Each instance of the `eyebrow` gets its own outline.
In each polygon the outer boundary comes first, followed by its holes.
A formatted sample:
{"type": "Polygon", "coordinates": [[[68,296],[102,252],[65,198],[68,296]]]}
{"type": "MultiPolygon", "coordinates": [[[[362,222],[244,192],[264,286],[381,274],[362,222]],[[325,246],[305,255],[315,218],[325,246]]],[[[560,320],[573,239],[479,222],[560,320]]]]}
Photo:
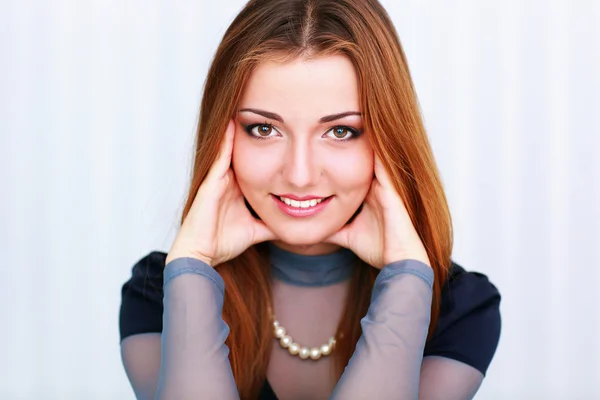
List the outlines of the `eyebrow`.
{"type": "MultiPolygon", "coordinates": [[[[265,117],[271,119],[284,123],[283,118],[279,115],[275,113],[263,110],[251,108],[244,108],[239,110],[239,112],[251,112],[265,117]]],[[[319,119],[319,123],[325,123],[329,122],[349,116],[356,115],[361,116],[362,114],[356,111],[348,111],[325,116],[319,119]]]]}

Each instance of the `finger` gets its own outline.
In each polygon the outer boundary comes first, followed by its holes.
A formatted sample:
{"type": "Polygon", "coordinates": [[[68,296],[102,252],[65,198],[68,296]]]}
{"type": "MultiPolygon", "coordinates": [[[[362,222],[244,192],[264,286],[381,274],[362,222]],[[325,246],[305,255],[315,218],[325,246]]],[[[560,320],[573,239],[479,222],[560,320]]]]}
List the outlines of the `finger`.
{"type": "Polygon", "coordinates": [[[226,129],[225,134],[222,140],[219,152],[216,159],[209,170],[207,178],[216,179],[221,179],[227,174],[230,169],[233,149],[233,145],[235,130],[234,122],[230,120],[226,129]]]}
{"type": "Polygon", "coordinates": [[[369,210],[373,210],[381,208],[380,202],[381,192],[382,188],[380,183],[375,179],[373,179],[370,185],[370,187],[363,201],[361,214],[367,213],[369,210]]]}
{"type": "Polygon", "coordinates": [[[338,231],[329,237],[325,239],[325,243],[328,243],[337,245],[341,247],[348,247],[348,234],[349,226],[347,225],[342,228],[338,231]]]}
{"type": "Polygon", "coordinates": [[[278,239],[274,232],[270,229],[261,221],[255,220],[254,225],[253,245],[259,243],[267,241],[276,240],[278,239]]]}
{"type": "Polygon", "coordinates": [[[381,187],[380,183],[375,179],[373,179],[370,186],[369,191],[368,191],[366,196],[365,197],[364,203],[374,206],[377,202],[377,192],[381,187]]]}
{"type": "Polygon", "coordinates": [[[239,186],[235,173],[231,167],[230,167],[228,171],[229,179],[228,183],[230,188],[229,192],[231,193],[231,198],[234,199],[241,199],[243,202],[243,195],[239,186]]]}
{"type": "Polygon", "coordinates": [[[374,168],[376,179],[373,181],[374,185],[372,189],[374,196],[383,207],[387,208],[400,206],[404,208],[403,200],[396,190],[391,178],[381,161],[376,155],[374,161],[374,168]]]}
{"type": "Polygon", "coordinates": [[[388,188],[392,188],[393,186],[391,179],[383,164],[382,163],[380,158],[375,154],[374,161],[374,170],[376,178],[380,182],[383,187],[388,188]]]}
{"type": "Polygon", "coordinates": [[[222,200],[225,203],[233,201],[239,201],[242,196],[241,192],[237,183],[233,169],[230,167],[223,178],[220,183],[217,187],[224,189],[224,194],[222,200]]]}

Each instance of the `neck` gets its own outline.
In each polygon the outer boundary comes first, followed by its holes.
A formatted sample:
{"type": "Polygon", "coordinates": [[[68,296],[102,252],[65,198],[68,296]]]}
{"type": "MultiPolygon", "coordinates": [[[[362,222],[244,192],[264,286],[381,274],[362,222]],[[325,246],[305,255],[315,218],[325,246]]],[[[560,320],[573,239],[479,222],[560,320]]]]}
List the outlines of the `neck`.
{"type": "Polygon", "coordinates": [[[290,253],[294,253],[300,255],[324,255],[328,254],[333,253],[341,249],[341,247],[337,245],[329,243],[319,243],[307,245],[293,245],[280,241],[273,241],[269,242],[280,248],[290,253]]]}
{"type": "Polygon", "coordinates": [[[278,243],[269,242],[268,246],[271,264],[272,274],[274,278],[293,285],[300,286],[310,286],[314,287],[331,285],[346,280],[352,274],[357,258],[355,254],[349,250],[345,248],[338,247],[327,253],[307,254],[299,254],[278,246],[278,243]]]}

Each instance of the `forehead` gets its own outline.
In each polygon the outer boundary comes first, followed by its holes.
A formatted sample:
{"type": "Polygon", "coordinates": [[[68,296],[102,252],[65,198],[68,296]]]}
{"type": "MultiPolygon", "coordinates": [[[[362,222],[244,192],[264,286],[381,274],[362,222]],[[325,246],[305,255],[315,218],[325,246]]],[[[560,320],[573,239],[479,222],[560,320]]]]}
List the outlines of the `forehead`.
{"type": "Polygon", "coordinates": [[[266,61],[262,63],[254,70],[245,86],[240,107],[255,107],[279,113],[285,120],[305,117],[317,120],[320,116],[344,111],[360,111],[358,82],[353,64],[345,55],[331,55],[312,59],[304,59],[300,58],[284,63],[272,61],[266,61]]]}

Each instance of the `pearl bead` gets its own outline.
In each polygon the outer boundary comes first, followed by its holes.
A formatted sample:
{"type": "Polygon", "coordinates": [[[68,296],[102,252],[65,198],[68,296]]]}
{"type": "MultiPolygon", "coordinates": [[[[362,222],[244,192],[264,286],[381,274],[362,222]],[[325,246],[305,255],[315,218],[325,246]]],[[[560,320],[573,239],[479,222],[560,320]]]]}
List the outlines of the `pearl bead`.
{"type": "Polygon", "coordinates": [[[286,330],[282,326],[278,326],[275,330],[275,334],[276,338],[280,339],[283,338],[286,334],[286,330]]]}
{"type": "Polygon", "coordinates": [[[300,350],[300,346],[296,343],[294,342],[289,345],[288,350],[291,355],[296,355],[298,354],[300,350]]]}
{"type": "Polygon", "coordinates": [[[312,348],[310,351],[310,358],[314,360],[318,360],[321,356],[321,353],[319,348],[312,348]]]}
{"type": "Polygon", "coordinates": [[[310,354],[310,350],[306,347],[302,347],[299,352],[299,357],[302,359],[306,359],[308,358],[310,354]]]}
{"type": "Polygon", "coordinates": [[[293,343],[292,337],[288,335],[286,335],[280,339],[280,343],[282,347],[286,348],[291,344],[293,343]]]}
{"type": "Polygon", "coordinates": [[[325,344],[320,347],[320,352],[321,350],[322,355],[328,355],[330,354],[332,349],[330,345],[329,344],[325,344]]]}
{"type": "MultiPolygon", "coordinates": [[[[284,327],[277,320],[273,320],[272,323],[274,336],[279,340],[281,347],[286,348],[290,354],[290,355],[297,356],[304,360],[308,359],[317,360],[330,354],[335,348],[336,341],[335,336],[330,338],[327,343],[320,346],[312,348],[304,347],[293,341],[292,337],[288,335],[284,327]]],[[[340,338],[344,336],[341,333],[340,338]]]]}

